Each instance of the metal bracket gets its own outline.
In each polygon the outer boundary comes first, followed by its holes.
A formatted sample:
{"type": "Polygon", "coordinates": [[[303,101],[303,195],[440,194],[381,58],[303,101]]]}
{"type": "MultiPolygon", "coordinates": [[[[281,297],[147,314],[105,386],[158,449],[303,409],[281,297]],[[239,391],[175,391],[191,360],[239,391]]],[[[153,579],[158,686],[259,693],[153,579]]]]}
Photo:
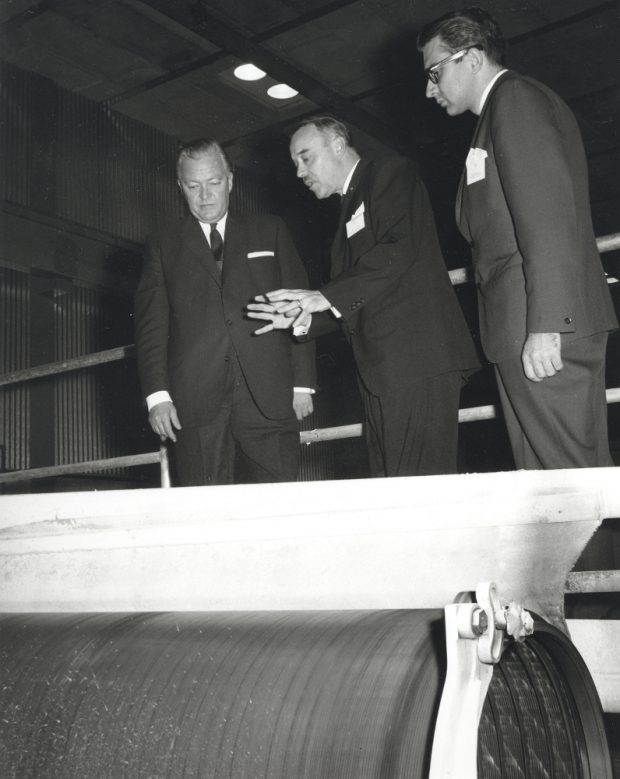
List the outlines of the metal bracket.
{"type": "Polygon", "coordinates": [[[518,604],[512,603],[505,607],[501,606],[494,582],[479,583],[476,589],[476,602],[449,604],[445,610],[447,660],[447,671],[435,729],[429,779],[477,779],[478,724],[495,665],[499,662],[508,635],[521,642],[534,631],[532,616],[518,604]]]}

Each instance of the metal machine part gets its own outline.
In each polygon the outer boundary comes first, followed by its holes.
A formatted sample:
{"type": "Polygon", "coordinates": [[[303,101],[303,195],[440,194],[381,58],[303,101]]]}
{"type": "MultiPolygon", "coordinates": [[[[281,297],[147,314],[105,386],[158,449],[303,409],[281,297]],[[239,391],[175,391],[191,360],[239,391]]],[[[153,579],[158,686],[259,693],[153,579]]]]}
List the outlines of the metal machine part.
{"type": "Polygon", "coordinates": [[[533,620],[530,613],[514,602],[502,607],[494,582],[483,582],[476,587],[475,601],[469,595],[461,594],[456,598],[458,602],[445,607],[445,620],[447,663],[446,676],[435,729],[429,779],[477,779],[477,754],[478,728],[482,710],[493,675],[493,668],[499,661],[510,639],[520,642],[533,633],[533,620]]]}
{"type": "MultiPolygon", "coordinates": [[[[364,779],[394,777],[428,777],[432,742],[446,666],[444,618],[441,610],[381,610],[377,611],[211,612],[104,614],[9,614],[0,617],[0,775],[4,778],[43,777],[77,779],[88,776],[140,779],[144,777],[267,777],[271,779],[364,779]]],[[[478,775],[483,779],[518,776],[607,779],[612,776],[598,697],[586,667],[564,633],[539,620],[524,643],[509,643],[495,667],[482,710],[478,740],[478,775]]]]}

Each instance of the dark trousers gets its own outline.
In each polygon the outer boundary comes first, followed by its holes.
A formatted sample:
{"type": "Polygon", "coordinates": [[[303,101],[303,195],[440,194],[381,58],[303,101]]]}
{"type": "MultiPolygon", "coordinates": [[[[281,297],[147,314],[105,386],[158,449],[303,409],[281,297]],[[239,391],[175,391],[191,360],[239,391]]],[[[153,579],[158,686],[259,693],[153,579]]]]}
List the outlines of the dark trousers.
{"type": "Polygon", "coordinates": [[[178,486],[217,485],[239,483],[252,483],[296,481],[299,464],[299,426],[291,404],[290,415],[284,419],[272,420],[265,417],[258,409],[236,360],[231,367],[230,391],[217,416],[208,426],[178,430],[175,454],[178,486]]]}
{"type": "Polygon", "coordinates": [[[365,422],[364,427],[369,456],[371,477],[428,475],[457,473],[458,416],[460,393],[464,382],[461,372],[451,372],[404,386],[398,383],[398,378],[394,376],[394,385],[389,392],[379,397],[371,393],[359,382],[365,409],[365,422]]]}
{"type": "Polygon", "coordinates": [[[500,362],[495,367],[501,402],[516,466],[520,469],[548,469],[613,466],[609,449],[605,392],[605,358],[608,333],[601,333],[562,345],[563,370],[539,382],[532,382],[525,377],[520,357],[500,362]]]}

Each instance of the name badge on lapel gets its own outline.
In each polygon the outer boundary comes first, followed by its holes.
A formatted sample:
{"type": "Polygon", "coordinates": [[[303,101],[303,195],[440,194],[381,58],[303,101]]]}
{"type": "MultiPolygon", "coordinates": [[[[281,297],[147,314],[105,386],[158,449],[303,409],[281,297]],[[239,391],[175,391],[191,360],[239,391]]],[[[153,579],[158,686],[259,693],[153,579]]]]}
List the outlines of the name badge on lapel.
{"type": "Polygon", "coordinates": [[[350,219],[346,224],[347,239],[351,237],[365,227],[364,215],[365,209],[363,201],[352,215],[350,219]]]}
{"type": "Polygon", "coordinates": [[[470,148],[466,161],[466,176],[467,186],[485,178],[485,160],[488,155],[484,149],[478,148],[470,148]]]}

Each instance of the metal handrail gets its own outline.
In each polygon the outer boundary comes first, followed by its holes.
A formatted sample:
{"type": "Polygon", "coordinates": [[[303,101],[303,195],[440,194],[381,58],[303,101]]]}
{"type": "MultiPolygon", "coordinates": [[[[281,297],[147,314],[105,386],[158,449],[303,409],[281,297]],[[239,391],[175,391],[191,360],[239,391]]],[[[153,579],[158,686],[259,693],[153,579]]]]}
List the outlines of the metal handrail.
{"type": "MultiPolygon", "coordinates": [[[[620,233],[614,233],[596,238],[598,253],[604,253],[620,249],[620,233]]],[[[457,286],[473,280],[472,269],[471,265],[451,270],[450,269],[449,274],[452,285],[457,286]]],[[[616,278],[611,276],[607,276],[607,280],[608,284],[614,284],[620,281],[616,278]]]]}
{"type": "MultiPolygon", "coordinates": [[[[0,387],[75,370],[124,359],[135,354],[135,346],[130,344],[73,358],[32,367],[11,372],[0,376],[0,387]]],[[[620,232],[596,238],[599,252],[603,253],[620,249],[620,232]]],[[[471,267],[464,267],[448,271],[453,285],[459,285],[471,280],[471,267]]],[[[619,280],[612,277],[608,277],[608,283],[615,283],[619,280]]]]}
{"type": "Polygon", "coordinates": [[[135,354],[135,347],[133,344],[118,347],[56,362],[48,363],[11,372],[0,376],[0,387],[76,370],[125,359],[135,354]]]}
{"type": "Polygon", "coordinates": [[[161,488],[167,488],[171,487],[169,468],[168,451],[166,445],[162,443],[159,451],[97,460],[43,467],[0,473],[0,484],[9,484],[36,479],[75,474],[82,474],[97,471],[159,463],[160,467],[161,488]]]}
{"type": "MultiPolygon", "coordinates": [[[[140,454],[79,463],[75,463],[9,472],[0,474],[0,484],[4,484],[62,475],[84,473],[100,470],[149,464],[159,462],[160,470],[161,486],[168,489],[171,485],[167,447],[163,442],[158,452],[140,454]]],[[[309,445],[315,443],[361,437],[363,433],[363,423],[355,423],[347,425],[300,431],[300,444],[309,445]]],[[[484,406],[464,408],[459,410],[459,423],[474,422],[497,418],[497,409],[493,404],[484,406]]],[[[606,391],[607,404],[620,403],[620,388],[611,388],[606,391]]]]}
{"type": "MultiPolygon", "coordinates": [[[[309,445],[309,444],[340,439],[361,437],[363,433],[363,423],[354,423],[347,425],[300,432],[300,442],[309,445]]],[[[498,418],[496,405],[487,405],[482,406],[459,409],[458,423],[475,422],[498,418]]],[[[606,390],[606,396],[607,404],[620,403],[620,387],[618,388],[610,388],[606,390]]]]}

